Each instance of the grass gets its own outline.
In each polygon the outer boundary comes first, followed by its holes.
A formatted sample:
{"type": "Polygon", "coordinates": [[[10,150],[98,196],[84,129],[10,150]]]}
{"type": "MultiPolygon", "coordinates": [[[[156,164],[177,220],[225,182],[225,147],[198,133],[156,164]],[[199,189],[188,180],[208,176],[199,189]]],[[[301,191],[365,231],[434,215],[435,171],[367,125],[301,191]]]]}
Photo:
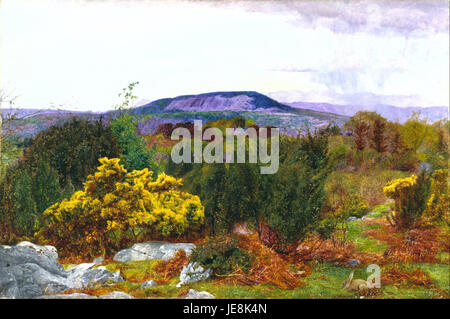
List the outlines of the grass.
{"type": "Polygon", "coordinates": [[[360,251],[372,252],[377,253],[383,253],[388,246],[386,243],[381,243],[374,239],[368,237],[362,234],[366,230],[380,228],[381,226],[377,224],[368,224],[363,220],[358,220],[354,221],[348,222],[348,240],[356,245],[356,249],[360,251]]]}
{"type": "MultiPolygon", "coordinates": [[[[105,265],[109,271],[120,271],[125,280],[107,288],[109,290],[121,290],[137,298],[178,298],[190,289],[209,292],[217,298],[231,299],[236,298],[268,298],[272,299],[281,298],[305,299],[316,298],[360,298],[356,293],[348,292],[341,288],[343,282],[353,270],[355,279],[366,279],[369,275],[364,267],[355,267],[329,262],[321,262],[315,261],[311,262],[312,273],[308,276],[301,279],[303,285],[295,289],[283,289],[271,284],[260,284],[252,286],[236,285],[219,283],[215,280],[210,280],[188,284],[180,288],[176,287],[179,281],[178,275],[165,281],[154,268],[158,261],[115,262],[105,265]],[[141,282],[150,279],[155,280],[159,285],[145,289],[140,288],[141,282]]],[[[450,270],[448,260],[449,252],[440,252],[440,263],[400,263],[402,271],[411,272],[418,267],[430,276],[432,283],[432,287],[418,286],[403,282],[387,283],[381,282],[382,286],[378,292],[370,298],[390,298],[395,299],[402,298],[450,298],[450,270]]],[[[382,254],[387,247],[387,244],[363,235],[365,230],[381,228],[379,223],[374,223],[373,219],[384,218],[385,213],[389,210],[390,204],[374,206],[367,215],[368,219],[352,221],[348,223],[348,240],[354,243],[357,251],[368,252],[382,254]]],[[[381,272],[385,271],[396,264],[381,265],[381,272]]]]}
{"type": "Polygon", "coordinates": [[[144,261],[123,262],[111,263],[105,266],[107,270],[114,272],[119,270],[123,278],[128,281],[135,282],[141,282],[147,280],[160,280],[162,279],[157,272],[153,268],[158,262],[158,260],[142,260],[144,261]]]}
{"type": "Polygon", "coordinates": [[[450,264],[430,263],[419,263],[417,264],[405,264],[409,268],[418,267],[429,274],[437,288],[442,290],[446,293],[450,295],[450,264]]]}
{"type": "MultiPolygon", "coordinates": [[[[263,284],[252,286],[247,286],[220,284],[212,280],[188,284],[180,288],[175,287],[179,281],[177,276],[166,282],[144,290],[140,289],[140,282],[123,281],[109,288],[113,290],[122,290],[138,298],[178,298],[182,293],[192,289],[199,291],[206,291],[212,294],[217,298],[231,299],[236,298],[246,299],[251,298],[271,299],[284,298],[302,299],[319,298],[359,298],[355,293],[345,291],[341,287],[343,281],[348,278],[349,273],[354,270],[354,278],[366,279],[368,275],[363,267],[355,269],[326,262],[314,262],[313,267],[313,274],[303,279],[304,285],[293,290],[282,289],[270,284],[263,284]]],[[[438,298],[443,296],[438,291],[420,286],[386,285],[382,284],[380,291],[374,298],[438,298]]],[[[428,273],[437,288],[449,294],[448,264],[406,264],[407,269],[412,270],[418,267],[428,273]]],[[[156,261],[117,263],[107,265],[108,269],[125,271],[121,274],[126,278],[136,278],[136,273],[152,268],[156,261]]]]}
{"type": "Polygon", "coordinates": [[[393,204],[380,204],[382,205],[377,205],[373,207],[372,207],[371,211],[367,214],[368,217],[375,218],[379,218],[385,216],[387,212],[388,212],[392,205],[393,204]]]}

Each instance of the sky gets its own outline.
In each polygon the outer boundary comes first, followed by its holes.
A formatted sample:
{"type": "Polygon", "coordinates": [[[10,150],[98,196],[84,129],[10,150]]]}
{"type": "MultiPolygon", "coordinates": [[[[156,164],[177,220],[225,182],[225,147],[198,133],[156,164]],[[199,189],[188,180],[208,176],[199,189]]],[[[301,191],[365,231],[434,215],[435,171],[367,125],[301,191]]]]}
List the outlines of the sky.
{"type": "Polygon", "coordinates": [[[217,91],[250,90],[266,94],[285,102],[299,101],[344,104],[366,103],[405,106],[449,106],[449,12],[447,1],[381,1],[209,1],[17,0],[2,0],[0,8],[0,87],[16,97],[16,106],[34,108],[56,107],[66,109],[101,111],[113,108],[119,102],[118,93],[131,82],[140,81],[134,92],[140,99],[149,101],[161,98],[217,91]]]}

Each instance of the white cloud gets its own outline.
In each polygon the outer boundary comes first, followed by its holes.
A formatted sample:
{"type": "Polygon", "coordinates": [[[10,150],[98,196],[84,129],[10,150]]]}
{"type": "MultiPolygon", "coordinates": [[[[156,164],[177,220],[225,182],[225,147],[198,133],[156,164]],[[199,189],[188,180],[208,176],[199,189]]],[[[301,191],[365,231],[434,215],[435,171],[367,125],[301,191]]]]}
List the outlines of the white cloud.
{"type": "Polygon", "coordinates": [[[449,70],[448,57],[448,8],[446,2],[430,1],[428,5],[417,2],[359,2],[350,9],[344,2],[285,2],[225,3],[218,6],[208,2],[60,1],[3,0],[1,14],[2,43],[0,51],[1,55],[3,84],[12,87],[22,95],[18,103],[26,107],[46,107],[52,103],[85,109],[107,109],[117,102],[117,93],[130,82],[139,81],[137,93],[140,98],[153,99],[171,96],[225,90],[253,90],[264,92],[299,90],[309,97],[317,100],[342,94],[349,95],[368,92],[379,95],[401,95],[424,105],[448,105],[449,70]]]}

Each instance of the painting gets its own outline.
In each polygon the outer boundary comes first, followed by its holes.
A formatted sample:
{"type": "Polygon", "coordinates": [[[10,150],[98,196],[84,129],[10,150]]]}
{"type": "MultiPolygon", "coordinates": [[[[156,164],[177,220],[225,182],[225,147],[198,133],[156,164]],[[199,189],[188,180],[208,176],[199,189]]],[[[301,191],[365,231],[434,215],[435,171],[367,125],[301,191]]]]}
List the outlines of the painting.
{"type": "Polygon", "coordinates": [[[267,315],[271,300],[344,299],[450,299],[449,86],[449,1],[437,0],[216,0],[102,0],[2,0],[0,6],[0,299],[169,299],[185,302],[174,307],[180,316],[267,315]],[[223,304],[202,304],[191,299],[221,299],[223,304]],[[246,299],[259,299],[258,303],[242,303],[246,299]]]}

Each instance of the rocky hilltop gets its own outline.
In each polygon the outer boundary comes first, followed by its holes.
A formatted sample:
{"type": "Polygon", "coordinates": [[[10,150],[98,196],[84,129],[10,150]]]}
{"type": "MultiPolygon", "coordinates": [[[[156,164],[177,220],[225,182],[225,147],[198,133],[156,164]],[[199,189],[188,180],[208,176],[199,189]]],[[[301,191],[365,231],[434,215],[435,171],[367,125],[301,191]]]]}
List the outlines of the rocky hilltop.
{"type": "Polygon", "coordinates": [[[293,108],[287,105],[278,102],[271,98],[257,92],[251,91],[236,91],[232,92],[214,92],[195,95],[188,95],[162,99],[134,108],[133,113],[138,114],[164,113],[167,112],[204,112],[221,111],[244,112],[256,112],[275,113],[292,112],[293,108]]]}

